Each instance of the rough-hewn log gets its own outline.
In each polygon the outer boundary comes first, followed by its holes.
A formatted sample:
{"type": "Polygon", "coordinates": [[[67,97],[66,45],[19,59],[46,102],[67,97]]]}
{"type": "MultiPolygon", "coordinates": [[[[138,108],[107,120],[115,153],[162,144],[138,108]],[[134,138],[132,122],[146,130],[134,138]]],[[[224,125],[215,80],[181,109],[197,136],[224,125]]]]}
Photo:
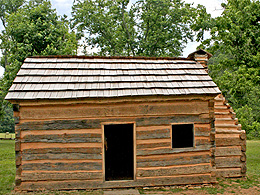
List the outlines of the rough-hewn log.
{"type": "Polygon", "coordinates": [[[246,152],[246,144],[242,145],[241,146],[241,150],[244,152],[246,152]]]}
{"type": "Polygon", "coordinates": [[[214,108],[215,102],[214,100],[209,100],[208,103],[208,107],[213,108],[214,108]]]}
{"type": "Polygon", "coordinates": [[[221,157],[230,156],[240,156],[242,154],[241,150],[241,146],[232,146],[228,147],[216,147],[215,157],[216,156],[218,157],[223,156],[221,157]]]}
{"type": "Polygon", "coordinates": [[[67,159],[76,159],[74,160],[83,159],[102,159],[102,155],[101,154],[97,154],[81,153],[54,153],[36,154],[25,154],[24,152],[23,156],[23,160],[25,161],[34,160],[44,160],[42,159],[50,160],[67,159]]]}
{"type": "Polygon", "coordinates": [[[102,120],[98,119],[91,119],[87,120],[60,120],[46,121],[42,121],[26,122],[19,124],[20,129],[25,131],[28,130],[54,130],[73,129],[84,129],[101,128],[101,122],[103,122],[102,120]]]}
{"type": "Polygon", "coordinates": [[[243,176],[241,174],[241,168],[227,168],[225,169],[216,169],[216,176],[219,177],[228,177],[226,178],[235,177],[239,177],[243,176]]]}
{"type": "Polygon", "coordinates": [[[215,98],[215,107],[222,106],[223,106],[223,101],[221,100],[216,100],[215,98]]]}
{"type": "Polygon", "coordinates": [[[220,112],[229,112],[229,108],[228,110],[227,106],[223,105],[216,105],[215,107],[215,111],[220,112]]]}
{"type": "Polygon", "coordinates": [[[164,148],[166,147],[171,148],[171,142],[161,142],[157,143],[151,143],[137,144],[136,147],[138,149],[153,148],[157,148],[164,147],[164,148]]]}
{"type": "Polygon", "coordinates": [[[163,125],[149,126],[137,126],[136,129],[137,133],[139,131],[148,131],[162,129],[170,129],[171,128],[171,124],[165,124],[163,125]]]}
{"type": "Polygon", "coordinates": [[[23,165],[23,170],[33,171],[34,170],[53,171],[67,171],[84,170],[102,170],[102,163],[100,162],[91,162],[69,163],[65,163],[59,162],[61,163],[27,163],[23,165]]]}
{"type": "Polygon", "coordinates": [[[246,138],[246,133],[243,132],[242,134],[241,132],[240,139],[245,140],[246,138]]]}
{"type": "Polygon", "coordinates": [[[104,122],[115,122],[113,121],[122,122],[133,122],[135,121],[137,126],[141,126],[160,125],[174,123],[185,123],[189,122],[191,123],[195,122],[200,123],[208,123],[210,119],[203,119],[196,115],[182,115],[178,116],[174,116],[156,117],[152,117],[130,118],[123,118],[113,119],[109,118],[105,119],[97,119],[75,120],[62,120],[48,121],[30,122],[26,122],[18,125],[23,130],[48,130],[69,129],[86,129],[101,128],[101,123],[104,122]]]}
{"type": "Polygon", "coordinates": [[[26,135],[22,140],[23,143],[39,142],[52,143],[87,143],[102,142],[101,135],[102,134],[98,134],[88,133],[86,134],[65,134],[47,135],[26,135]]]}
{"type": "Polygon", "coordinates": [[[40,190],[57,190],[80,189],[89,189],[112,188],[134,187],[145,186],[161,186],[170,185],[193,184],[212,183],[216,182],[215,178],[212,178],[210,174],[197,174],[193,175],[186,175],[166,177],[148,178],[137,178],[137,180],[130,181],[106,182],[101,181],[81,180],[58,181],[46,182],[23,182],[19,189],[20,190],[27,190],[31,191],[40,190]]]}
{"type": "Polygon", "coordinates": [[[21,132],[20,128],[15,127],[15,138],[17,139],[21,138],[21,132]]]}
{"type": "Polygon", "coordinates": [[[21,143],[20,139],[18,140],[16,140],[15,143],[15,151],[19,152],[21,149],[21,143]]]}
{"type": "Polygon", "coordinates": [[[210,162],[212,167],[215,167],[216,165],[216,163],[215,158],[211,158],[211,161],[210,162]]]}
{"type": "Polygon", "coordinates": [[[172,137],[170,135],[170,129],[156,129],[158,130],[144,131],[137,131],[136,133],[136,137],[137,141],[139,139],[157,139],[168,138],[172,137]]]}
{"type": "Polygon", "coordinates": [[[209,145],[203,145],[201,146],[189,148],[163,148],[153,149],[149,149],[137,150],[137,155],[141,156],[144,155],[148,155],[165,154],[170,154],[186,152],[193,152],[206,151],[210,150],[211,146],[209,145]]]}
{"type": "Polygon", "coordinates": [[[236,118],[236,115],[231,113],[227,113],[226,111],[226,113],[220,112],[215,112],[215,118],[229,118],[233,119],[236,118]]]}
{"type": "Polygon", "coordinates": [[[215,157],[216,148],[214,147],[213,146],[210,150],[210,155],[211,157],[215,157]]]}
{"type": "Polygon", "coordinates": [[[210,125],[211,124],[194,124],[195,137],[196,136],[209,136],[211,130],[210,125]]]}
{"type": "Polygon", "coordinates": [[[220,129],[219,131],[219,129],[215,132],[218,134],[239,134],[239,135],[243,132],[240,130],[236,130],[224,129],[220,129]]]}
{"type": "Polygon", "coordinates": [[[211,177],[216,177],[216,173],[215,168],[212,168],[211,173],[211,177]]]}
{"type": "Polygon", "coordinates": [[[215,123],[215,124],[219,125],[226,124],[233,125],[237,125],[236,122],[238,121],[231,118],[216,118],[215,123]]]}
{"type": "Polygon", "coordinates": [[[210,141],[213,142],[215,141],[215,132],[211,132],[210,135],[210,141]]]}
{"type": "Polygon", "coordinates": [[[216,163],[216,167],[219,168],[241,168],[242,164],[240,157],[241,156],[234,156],[230,157],[216,157],[215,159],[216,163]]]}
{"type": "Polygon", "coordinates": [[[165,155],[165,157],[157,158],[151,158],[137,159],[137,168],[142,167],[162,167],[176,165],[186,165],[193,164],[210,163],[211,158],[209,154],[205,153],[201,154],[200,156],[200,154],[186,155],[173,156],[171,155],[165,155]]]}
{"type": "Polygon", "coordinates": [[[21,152],[16,151],[15,153],[16,165],[17,166],[21,165],[21,152]]]}
{"type": "Polygon", "coordinates": [[[102,143],[98,142],[99,143],[44,143],[38,142],[40,143],[21,143],[21,150],[23,151],[29,149],[40,149],[57,148],[90,148],[102,148],[102,143]]]}
{"type": "Polygon", "coordinates": [[[102,152],[102,148],[97,147],[89,148],[80,147],[74,148],[69,148],[63,147],[65,148],[41,148],[27,149],[23,150],[23,154],[45,154],[50,153],[54,154],[71,153],[81,153],[96,154],[100,154],[102,152]]]}
{"type": "Polygon", "coordinates": [[[114,119],[116,118],[96,119],[74,120],[63,120],[43,121],[27,122],[21,123],[17,126],[23,130],[52,130],[73,129],[90,129],[101,128],[101,123],[106,122],[136,122],[137,127],[138,126],[148,126],[161,125],[173,123],[209,123],[209,119],[200,118],[198,115],[178,115],[180,116],[175,116],[155,117],[151,117],[129,118],[120,118],[114,119]]]}
{"type": "Polygon", "coordinates": [[[20,166],[16,166],[16,176],[21,176],[22,171],[22,167],[19,165],[20,166]]]}
{"type": "Polygon", "coordinates": [[[241,140],[238,134],[229,134],[231,135],[225,134],[216,134],[216,141],[215,141],[217,146],[221,147],[222,146],[233,146],[246,145],[245,140],[241,140]]]}
{"type": "Polygon", "coordinates": [[[211,166],[212,165],[208,164],[199,165],[201,164],[197,164],[193,165],[177,166],[167,167],[149,168],[137,168],[137,177],[148,177],[167,176],[191,174],[198,174],[207,173],[211,172],[211,166]]]}
{"type": "Polygon", "coordinates": [[[242,162],[245,162],[246,160],[246,153],[244,152],[242,152],[241,158],[240,158],[242,162]]]}
{"type": "Polygon", "coordinates": [[[195,137],[195,146],[207,145],[211,145],[211,143],[209,137],[195,137]]]}
{"type": "Polygon", "coordinates": [[[104,117],[114,117],[131,116],[162,115],[187,114],[193,115],[195,114],[208,113],[208,106],[206,101],[175,101],[170,103],[165,102],[155,103],[151,102],[148,104],[133,104],[129,103],[113,104],[89,105],[91,104],[72,105],[62,106],[64,105],[45,106],[39,107],[35,110],[34,107],[22,107],[21,112],[21,119],[32,119],[30,120],[37,119],[57,119],[61,118],[65,119],[76,118],[84,118],[95,117],[99,118],[104,117]]]}
{"type": "Polygon", "coordinates": [[[22,174],[22,178],[21,176],[22,181],[53,181],[57,180],[61,181],[66,180],[89,180],[102,179],[103,175],[103,173],[101,172],[79,172],[81,171],[73,172],[56,172],[58,171],[52,172],[48,172],[50,171],[44,172],[40,171],[30,172],[23,171],[22,174]]]}
{"type": "Polygon", "coordinates": [[[180,115],[178,116],[158,117],[150,117],[144,118],[146,117],[141,118],[137,118],[136,121],[136,125],[138,126],[142,126],[159,125],[175,123],[209,123],[209,119],[205,119],[201,118],[197,115],[180,115]]]}
{"type": "Polygon", "coordinates": [[[200,117],[201,118],[208,119],[212,118],[209,113],[204,113],[199,115],[200,117]]]}
{"type": "Polygon", "coordinates": [[[215,126],[216,132],[219,131],[223,130],[223,131],[227,130],[231,130],[235,131],[238,130],[238,126],[236,125],[231,125],[227,124],[229,125],[224,124],[222,125],[217,125],[215,126]]]}
{"type": "Polygon", "coordinates": [[[21,182],[21,177],[20,176],[16,176],[15,179],[15,185],[16,187],[20,186],[22,181],[21,182]]]}
{"type": "Polygon", "coordinates": [[[246,163],[244,161],[242,164],[241,173],[244,174],[245,174],[247,170],[246,163]]]}
{"type": "Polygon", "coordinates": [[[62,130],[47,130],[49,131],[43,130],[32,130],[22,131],[21,134],[21,138],[23,138],[28,135],[60,135],[77,134],[102,134],[102,129],[77,129],[75,130],[71,129],[67,130],[66,129],[62,130]]]}
{"type": "Polygon", "coordinates": [[[237,124],[238,126],[239,122],[238,118],[235,118],[234,120],[236,126],[237,124]]]}

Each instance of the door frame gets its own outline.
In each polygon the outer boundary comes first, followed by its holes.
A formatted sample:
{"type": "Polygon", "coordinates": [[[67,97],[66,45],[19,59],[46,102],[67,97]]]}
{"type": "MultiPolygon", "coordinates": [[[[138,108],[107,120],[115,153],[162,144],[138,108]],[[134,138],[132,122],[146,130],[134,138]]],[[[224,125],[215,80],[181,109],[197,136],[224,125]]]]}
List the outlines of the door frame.
{"type": "MultiPolygon", "coordinates": [[[[132,121],[133,122],[103,122],[101,123],[102,131],[102,166],[103,178],[103,182],[114,182],[116,181],[106,181],[105,178],[105,149],[104,145],[105,143],[105,139],[104,130],[105,130],[104,126],[107,125],[118,125],[123,124],[121,125],[128,124],[132,124],[133,126],[133,156],[134,154],[133,159],[133,180],[128,180],[131,181],[135,181],[136,179],[136,122],[132,121]]],[[[116,182],[121,181],[129,181],[127,180],[117,180],[116,182]]]]}

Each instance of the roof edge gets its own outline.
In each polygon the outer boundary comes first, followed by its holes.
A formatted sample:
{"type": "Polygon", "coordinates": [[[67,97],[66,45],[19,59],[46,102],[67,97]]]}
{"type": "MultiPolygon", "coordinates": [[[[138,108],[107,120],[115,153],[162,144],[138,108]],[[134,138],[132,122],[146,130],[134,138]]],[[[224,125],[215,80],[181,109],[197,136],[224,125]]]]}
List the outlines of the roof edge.
{"type": "Polygon", "coordinates": [[[115,103],[136,102],[145,102],[162,101],[183,100],[183,99],[192,101],[193,100],[204,100],[213,99],[217,97],[217,95],[222,94],[220,93],[214,93],[210,94],[195,94],[167,95],[150,95],[130,96],[108,97],[101,97],[69,98],[61,99],[57,98],[57,99],[52,98],[44,99],[5,99],[8,101],[13,104],[22,104],[26,105],[33,104],[37,104],[42,102],[44,104],[55,104],[58,102],[61,104],[71,104],[71,102],[73,102],[77,104],[86,103],[93,103],[93,102],[102,104],[105,102],[115,103]]]}

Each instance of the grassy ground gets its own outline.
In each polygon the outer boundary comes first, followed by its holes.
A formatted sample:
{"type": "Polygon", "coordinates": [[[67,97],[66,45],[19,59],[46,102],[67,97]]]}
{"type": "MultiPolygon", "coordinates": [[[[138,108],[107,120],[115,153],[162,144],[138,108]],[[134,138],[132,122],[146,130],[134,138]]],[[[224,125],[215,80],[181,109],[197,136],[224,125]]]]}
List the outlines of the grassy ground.
{"type": "Polygon", "coordinates": [[[247,172],[249,176],[258,177],[259,179],[260,175],[260,140],[251,140],[247,141],[247,168],[248,168],[247,172]]]}
{"type": "MultiPolygon", "coordinates": [[[[229,179],[219,180],[219,184],[215,186],[196,187],[192,186],[188,187],[171,187],[159,188],[139,189],[140,194],[174,194],[179,195],[200,194],[248,194],[246,195],[255,194],[260,194],[260,140],[251,140],[247,142],[247,179],[229,179]]],[[[14,140],[0,140],[0,195],[11,194],[14,186],[15,170],[15,165],[14,140]]],[[[60,194],[95,195],[103,194],[103,191],[100,190],[96,191],[80,191],[58,192],[49,192],[47,194],[56,195],[60,194]]],[[[47,193],[42,192],[43,193],[37,193],[38,195],[47,193]]]]}
{"type": "Polygon", "coordinates": [[[14,185],[15,173],[15,158],[14,141],[12,140],[0,140],[0,194],[9,194],[13,189],[14,185]]]}

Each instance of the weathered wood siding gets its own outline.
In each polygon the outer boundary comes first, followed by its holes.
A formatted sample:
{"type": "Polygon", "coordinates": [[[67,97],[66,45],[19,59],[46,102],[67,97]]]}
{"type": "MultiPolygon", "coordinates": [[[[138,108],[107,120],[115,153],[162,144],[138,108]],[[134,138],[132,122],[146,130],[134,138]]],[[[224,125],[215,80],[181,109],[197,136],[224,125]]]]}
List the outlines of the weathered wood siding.
{"type": "Polygon", "coordinates": [[[188,99],[181,101],[177,100],[157,101],[152,101],[148,103],[137,102],[107,103],[98,102],[89,104],[88,102],[80,104],[65,102],[59,105],[52,105],[47,102],[37,106],[28,104],[20,106],[19,112],[14,113],[19,118],[19,122],[16,126],[16,164],[17,168],[16,179],[16,190],[33,190],[48,189],[48,190],[127,187],[184,184],[207,183],[215,181],[215,167],[213,155],[214,149],[214,132],[211,131],[213,123],[214,99],[205,97],[197,100],[188,99]],[[136,171],[135,180],[131,181],[103,182],[102,135],[102,123],[135,123],[136,137],[136,171]],[[194,123],[195,147],[189,148],[171,149],[171,127],[172,123],[194,123]]]}
{"type": "Polygon", "coordinates": [[[215,153],[216,173],[217,177],[240,177],[245,176],[246,172],[246,134],[244,130],[241,130],[241,126],[238,121],[234,112],[223,96],[219,94],[219,96],[215,98],[215,128],[216,134],[215,138],[216,146],[215,153]]]}

